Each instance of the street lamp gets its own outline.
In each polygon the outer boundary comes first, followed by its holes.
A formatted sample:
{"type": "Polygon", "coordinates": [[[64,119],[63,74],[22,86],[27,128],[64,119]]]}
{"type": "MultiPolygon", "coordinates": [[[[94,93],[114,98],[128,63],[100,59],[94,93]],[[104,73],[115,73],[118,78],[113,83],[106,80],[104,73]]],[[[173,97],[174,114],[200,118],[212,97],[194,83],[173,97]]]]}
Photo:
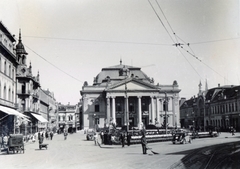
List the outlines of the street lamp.
{"type": "Polygon", "coordinates": [[[94,126],[94,130],[96,133],[96,122],[95,117],[96,119],[96,114],[93,115],[94,123],[93,122],[94,126]]]}

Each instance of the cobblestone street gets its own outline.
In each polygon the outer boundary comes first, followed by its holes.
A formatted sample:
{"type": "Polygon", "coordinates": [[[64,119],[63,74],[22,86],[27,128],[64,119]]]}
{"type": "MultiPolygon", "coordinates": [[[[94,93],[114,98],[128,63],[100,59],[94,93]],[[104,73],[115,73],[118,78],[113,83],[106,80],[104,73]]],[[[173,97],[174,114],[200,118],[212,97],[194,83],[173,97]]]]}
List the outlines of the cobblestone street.
{"type": "Polygon", "coordinates": [[[65,168],[72,169],[76,168],[89,169],[123,169],[121,168],[130,169],[164,169],[168,168],[173,164],[177,162],[187,155],[188,150],[190,150],[206,146],[235,141],[240,140],[240,135],[238,132],[234,137],[229,133],[222,133],[220,137],[214,138],[194,139],[192,144],[185,144],[183,145],[179,144],[173,145],[170,141],[166,142],[152,143],[149,144],[153,151],[160,153],[155,155],[148,151],[149,155],[143,155],[141,145],[137,144],[136,145],[126,146],[123,149],[120,145],[110,146],[103,145],[102,148],[95,146],[93,141],[86,141],[86,135],[80,132],[73,134],[69,134],[67,140],[64,140],[63,135],[55,135],[53,140],[44,140],[45,143],[49,144],[48,149],[39,150],[38,142],[25,144],[25,154],[6,154],[6,152],[2,152],[0,156],[0,164],[1,168],[10,169],[18,169],[22,168],[27,169],[33,168],[39,169],[48,168],[53,169],[57,168],[60,169],[65,168]]]}

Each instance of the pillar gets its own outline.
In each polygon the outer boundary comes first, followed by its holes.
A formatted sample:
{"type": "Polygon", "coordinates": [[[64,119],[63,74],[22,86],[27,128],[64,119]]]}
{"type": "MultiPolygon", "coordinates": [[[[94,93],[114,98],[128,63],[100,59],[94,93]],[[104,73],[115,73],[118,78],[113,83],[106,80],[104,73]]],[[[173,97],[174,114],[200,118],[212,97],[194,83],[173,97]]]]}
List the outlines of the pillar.
{"type": "Polygon", "coordinates": [[[156,98],[156,106],[157,114],[156,112],[157,116],[157,121],[160,125],[160,115],[159,102],[159,98],[156,98]]]}
{"type": "Polygon", "coordinates": [[[154,98],[152,95],[151,100],[151,116],[152,124],[155,124],[155,111],[154,102],[154,98]]]}
{"type": "Polygon", "coordinates": [[[173,125],[172,123],[173,127],[177,127],[176,124],[176,118],[175,105],[175,98],[173,95],[172,100],[172,117],[173,115],[172,119],[173,125]]]}
{"type": "Polygon", "coordinates": [[[115,102],[115,98],[113,95],[112,100],[112,113],[113,123],[116,124],[116,109],[115,102]]]}
{"type": "Polygon", "coordinates": [[[141,102],[141,96],[138,96],[138,127],[141,131],[142,127],[142,110],[141,107],[142,109],[141,102]]]}
{"type": "Polygon", "coordinates": [[[110,99],[111,98],[107,97],[107,124],[109,124],[110,120],[110,99]]]}

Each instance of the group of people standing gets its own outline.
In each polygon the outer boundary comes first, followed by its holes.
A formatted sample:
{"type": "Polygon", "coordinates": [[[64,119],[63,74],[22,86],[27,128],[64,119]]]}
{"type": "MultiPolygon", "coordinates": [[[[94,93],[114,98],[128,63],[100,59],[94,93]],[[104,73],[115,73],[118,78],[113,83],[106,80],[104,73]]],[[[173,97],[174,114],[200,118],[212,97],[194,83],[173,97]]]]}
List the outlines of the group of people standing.
{"type": "Polygon", "coordinates": [[[125,139],[127,141],[127,145],[130,146],[131,135],[128,131],[127,134],[127,136],[125,132],[122,132],[120,136],[120,138],[122,146],[123,148],[125,145],[125,139]]]}
{"type": "Polygon", "coordinates": [[[52,140],[53,138],[54,133],[51,131],[50,132],[46,131],[45,133],[43,132],[38,132],[38,139],[40,142],[44,142],[43,141],[45,137],[48,141],[49,139],[52,140]]]}

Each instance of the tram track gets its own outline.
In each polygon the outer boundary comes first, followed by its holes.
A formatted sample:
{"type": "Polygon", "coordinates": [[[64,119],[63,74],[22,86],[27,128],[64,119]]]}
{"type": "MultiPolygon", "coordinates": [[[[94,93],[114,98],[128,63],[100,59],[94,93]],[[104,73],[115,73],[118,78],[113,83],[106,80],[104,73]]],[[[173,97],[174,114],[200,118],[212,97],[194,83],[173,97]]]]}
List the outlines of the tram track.
{"type": "Polygon", "coordinates": [[[183,168],[190,169],[210,169],[229,168],[233,168],[240,165],[240,160],[238,160],[238,158],[240,154],[240,143],[238,142],[233,142],[235,143],[230,143],[212,146],[205,147],[197,149],[194,150],[183,158],[178,162],[169,167],[171,168],[169,169],[185,169],[183,168]]]}

